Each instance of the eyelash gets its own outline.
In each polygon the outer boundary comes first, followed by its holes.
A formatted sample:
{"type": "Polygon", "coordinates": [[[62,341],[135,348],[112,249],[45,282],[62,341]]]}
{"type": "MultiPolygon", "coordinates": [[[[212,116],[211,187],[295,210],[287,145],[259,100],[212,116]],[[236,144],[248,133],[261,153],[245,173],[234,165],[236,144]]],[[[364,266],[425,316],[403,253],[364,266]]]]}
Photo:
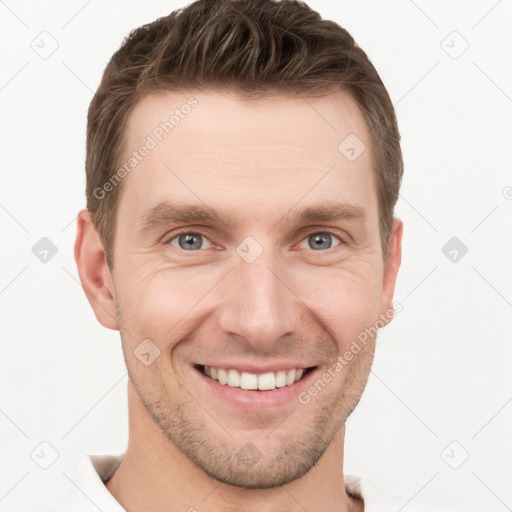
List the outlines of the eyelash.
{"type": "MultiPolygon", "coordinates": [[[[325,252],[334,249],[340,245],[345,245],[345,241],[336,233],[328,229],[323,229],[325,230],[314,231],[306,235],[301,241],[302,241],[314,235],[323,234],[329,234],[338,239],[340,243],[336,246],[330,248],[324,251],[317,251],[320,252],[325,252]]],[[[213,244],[209,238],[205,233],[200,230],[184,230],[174,234],[171,238],[164,242],[167,245],[171,245],[171,242],[176,239],[180,236],[186,234],[190,234],[201,235],[207,239],[213,244]]],[[[182,252],[200,252],[201,250],[195,251],[188,251],[182,250],[182,252]]]]}

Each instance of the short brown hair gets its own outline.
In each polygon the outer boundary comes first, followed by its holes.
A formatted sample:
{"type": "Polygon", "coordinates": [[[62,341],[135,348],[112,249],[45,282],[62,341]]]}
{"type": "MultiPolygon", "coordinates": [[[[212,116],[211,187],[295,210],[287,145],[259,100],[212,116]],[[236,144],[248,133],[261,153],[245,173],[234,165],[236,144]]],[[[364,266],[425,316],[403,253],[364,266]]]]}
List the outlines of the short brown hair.
{"type": "Polygon", "coordinates": [[[87,205],[103,243],[109,268],[113,268],[113,248],[118,205],[123,183],[98,198],[97,190],[112,177],[121,162],[124,145],[125,125],[134,105],[148,94],[164,91],[207,90],[231,90],[248,99],[273,94],[320,96],[342,89],[347,91],[356,102],[365,118],[371,135],[378,195],[379,225],[383,254],[386,259],[395,203],[398,197],[403,171],[403,165],[399,133],[393,104],[374,66],[349,33],[333,21],[323,20],[319,14],[300,0],[200,0],[131,31],[106,67],[101,83],[91,102],[88,113],[86,163],[86,187],[87,205]]]}

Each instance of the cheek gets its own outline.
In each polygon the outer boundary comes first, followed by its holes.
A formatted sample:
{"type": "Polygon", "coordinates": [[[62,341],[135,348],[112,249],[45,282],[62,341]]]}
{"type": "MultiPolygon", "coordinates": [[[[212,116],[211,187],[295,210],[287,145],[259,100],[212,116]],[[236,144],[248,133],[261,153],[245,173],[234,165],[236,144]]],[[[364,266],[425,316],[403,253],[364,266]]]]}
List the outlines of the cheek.
{"type": "Polygon", "coordinates": [[[184,324],[186,320],[201,308],[201,304],[207,303],[207,295],[212,286],[219,278],[209,273],[201,272],[197,270],[153,269],[135,269],[126,273],[130,278],[124,281],[120,286],[116,286],[118,297],[127,330],[139,337],[153,335],[156,339],[169,338],[171,330],[178,329],[184,324]]]}
{"type": "Polygon", "coordinates": [[[345,348],[366,328],[374,324],[378,317],[380,309],[381,290],[378,272],[375,266],[363,266],[356,270],[349,271],[345,269],[325,269],[321,272],[313,272],[300,278],[300,290],[297,294],[320,319],[335,337],[340,348],[345,348]]]}
{"type": "MultiPolygon", "coordinates": [[[[216,307],[216,302],[223,302],[218,291],[227,284],[223,279],[226,269],[222,267],[212,268],[207,271],[201,267],[176,269],[162,268],[157,269],[144,265],[134,265],[129,268],[121,268],[119,275],[130,276],[116,284],[116,295],[123,317],[123,323],[135,343],[136,339],[150,338],[163,347],[171,339],[177,339],[186,334],[187,326],[199,324],[202,316],[216,307]],[[219,289],[215,290],[215,285],[223,281],[219,289]]],[[[321,320],[340,345],[346,345],[363,330],[377,319],[380,308],[381,280],[379,267],[376,261],[359,257],[335,267],[307,266],[301,265],[283,272],[285,282],[289,283],[294,293],[306,306],[296,305],[311,310],[321,320]]]]}

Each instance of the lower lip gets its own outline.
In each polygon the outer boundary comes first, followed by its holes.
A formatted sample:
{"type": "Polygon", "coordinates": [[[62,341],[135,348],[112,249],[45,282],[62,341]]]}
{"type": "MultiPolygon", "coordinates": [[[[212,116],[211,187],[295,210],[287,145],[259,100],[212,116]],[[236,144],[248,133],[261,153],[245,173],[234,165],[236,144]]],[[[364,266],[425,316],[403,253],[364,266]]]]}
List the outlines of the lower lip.
{"type": "Polygon", "coordinates": [[[316,373],[317,368],[310,370],[298,381],[293,384],[272,390],[246,390],[221,384],[217,381],[207,376],[193,365],[192,369],[198,376],[201,383],[200,391],[204,389],[218,397],[231,403],[240,408],[248,410],[268,409],[274,407],[281,407],[286,404],[295,401],[299,403],[298,396],[309,383],[316,373]]]}

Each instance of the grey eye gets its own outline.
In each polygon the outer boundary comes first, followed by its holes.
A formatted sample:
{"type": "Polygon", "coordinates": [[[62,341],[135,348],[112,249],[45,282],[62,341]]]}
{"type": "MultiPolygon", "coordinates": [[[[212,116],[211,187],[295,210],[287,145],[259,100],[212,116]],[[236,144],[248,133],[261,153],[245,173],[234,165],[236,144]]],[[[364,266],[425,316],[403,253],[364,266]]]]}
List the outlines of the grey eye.
{"type": "Polygon", "coordinates": [[[192,251],[209,247],[204,247],[203,239],[207,241],[207,246],[210,243],[205,236],[198,233],[191,233],[183,233],[178,235],[168,242],[175,247],[177,247],[187,251],[192,251]],[[173,242],[178,241],[178,246],[173,242]]]}
{"type": "Polygon", "coordinates": [[[339,245],[340,241],[337,237],[327,232],[320,232],[307,236],[306,240],[308,243],[308,247],[314,250],[331,249],[333,245],[333,240],[338,240],[338,244],[335,244],[334,246],[339,245]]]}

